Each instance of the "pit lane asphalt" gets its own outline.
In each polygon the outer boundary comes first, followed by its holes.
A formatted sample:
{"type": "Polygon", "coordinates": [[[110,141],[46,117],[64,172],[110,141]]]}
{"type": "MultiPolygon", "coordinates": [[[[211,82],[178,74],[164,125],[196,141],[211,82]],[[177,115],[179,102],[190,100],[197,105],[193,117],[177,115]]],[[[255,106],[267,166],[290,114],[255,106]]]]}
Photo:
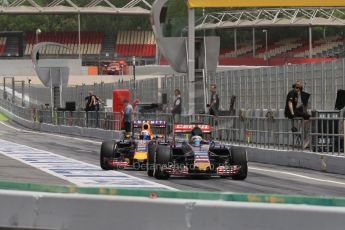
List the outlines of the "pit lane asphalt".
{"type": "MultiPolygon", "coordinates": [[[[256,163],[250,161],[248,177],[245,181],[234,181],[230,179],[223,179],[215,177],[208,179],[199,179],[181,178],[173,177],[168,180],[162,180],[158,181],[147,176],[146,172],[129,170],[122,170],[124,173],[141,178],[157,182],[181,190],[208,191],[213,191],[251,193],[285,194],[294,195],[338,196],[345,196],[345,175],[340,175],[320,172],[311,170],[256,163]]],[[[39,149],[44,150],[70,158],[96,165],[99,165],[99,160],[100,140],[94,140],[51,134],[36,132],[25,129],[10,121],[6,121],[5,125],[0,123],[0,139],[9,141],[39,149]]],[[[0,181],[6,181],[25,182],[62,185],[70,185],[69,182],[29,166],[0,154],[0,181]]]]}

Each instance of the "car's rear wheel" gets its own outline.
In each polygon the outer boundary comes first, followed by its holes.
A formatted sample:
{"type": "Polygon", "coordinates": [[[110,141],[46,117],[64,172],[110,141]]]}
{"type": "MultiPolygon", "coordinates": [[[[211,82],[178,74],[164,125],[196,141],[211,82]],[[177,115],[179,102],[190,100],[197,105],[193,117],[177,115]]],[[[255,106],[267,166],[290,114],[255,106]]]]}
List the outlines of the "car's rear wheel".
{"type": "Polygon", "coordinates": [[[245,180],[247,177],[248,170],[247,157],[247,153],[245,148],[239,147],[232,147],[231,150],[231,161],[232,165],[237,165],[241,166],[241,168],[238,174],[232,176],[232,179],[235,180],[245,180]]]}
{"type": "Polygon", "coordinates": [[[153,176],[157,179],[167,179],[171,176],[166,172],[165,173],[164,168],[168,166],[171,161],[171,153],[170,148],[171,147],[167,146],[158,145],[155,153],[154,162],[153,176]]]}
{"type": "Polygon", "coordinates": [[[148,145],[148,151],[147,164],[146,168],[147,172],[147,174],[149,177],[153,177],[154,171],[154,160],[156,148],[156,146],[155,142],[151,141],[148,145]]]}
{"type": "Polygon", "coordinates": [[[115,141],[105,141],[103,142],[102,142],[100,154],[100,165],[103,170],[111,170],[112,168],[107,162],[107,160],[111,159],[113,156],[115,144],[115,141]]]}

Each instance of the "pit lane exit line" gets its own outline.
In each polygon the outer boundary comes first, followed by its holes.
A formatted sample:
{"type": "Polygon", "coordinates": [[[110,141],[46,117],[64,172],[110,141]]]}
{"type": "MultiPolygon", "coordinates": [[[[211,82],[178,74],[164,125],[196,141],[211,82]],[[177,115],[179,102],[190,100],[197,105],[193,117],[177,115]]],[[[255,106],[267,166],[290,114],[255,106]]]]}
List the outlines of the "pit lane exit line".
{"type": "Polygon", "coordinates": [[[81,187],[105,187],[128,188],[158,188],[173,190],[177,190],[171,187],[147,180],[139,178],[117,171],[104,171],[98,166],[90,164],[46,151],[37,149],[27,146],[3,140],[0,139],[0,154],[4,155],[45,172],[49,174],[70,182],[81,187]]]}
{"type": "Polygon", "coordinates": [[[250,166],[249,168],[250,170],[266,172],[271,173],[275,173],[287,175],[295,177],[303,178],[304,179],[316,181],[321,182],[330,183],[334,184],[341,185],[345,186],[345,183],[343,182],[336,181],[323,179],[316,178],[308,176],[300,175],[301,174],[292,173],[284,171],[278,170],[265,169],[261,168],[253,167],[250,166]]]}

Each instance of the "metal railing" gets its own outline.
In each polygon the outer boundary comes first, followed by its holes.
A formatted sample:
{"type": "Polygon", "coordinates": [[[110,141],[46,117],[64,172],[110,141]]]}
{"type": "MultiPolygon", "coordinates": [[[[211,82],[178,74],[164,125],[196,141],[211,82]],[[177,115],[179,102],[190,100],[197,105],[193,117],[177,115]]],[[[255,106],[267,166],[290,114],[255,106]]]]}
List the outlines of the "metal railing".
{"type": "MultiPolygon", "coordinates": [[[[185,124],[199,123],[200,124],[210,124],[213,128],[212,135],[215,139],[228,144],[237,144],[251,147],[284,150],[296,150],[300,151],[304,150],[342,156],[344,156],[344,118],[340,117],[313,117],[308,121],[297,119],[276,118],[272,116],[262,117],[228,116],[218,117],[203,114],[201,115],[181,115],[180,123],[185,124]]],[[[122,126],[122,115],[119,113],[106,112],[64,111],[59,111],[41,110],[33,108],[26,108],[15,105],[5,100],[0,100],[0,106],[6,110],[24,119],[36,122],[59,125],[97,128],[109,130],[121,130],[122,126]]],[[[168,133],[172,132],[173,119],[172,115],[163,113],[145,114],[139,113],[134,115],[134,119],[141,120],[162,120],[167,121],[168,127],[168,133]]]]}
{"type": "MultiPolygon", "coordinates": [[[[287,93],[291,90],[292,84],[297,80],[301,80],[304,85],[304,91],[311,94],[309,105],[310,109],[315,110],[325,110],[334,109],[337,90],[341,89],[345,89],[345,59],[340,59],[335,61],[297,65],[289,65],[250,69],[240,69],[214,73],[207,73],[206,78],[207,86],[213,83],[217,85],[217,92],[220,98],[220,110],[229,110],[232,95],[236,96],[236,101],[234,109],[238,112],[243,109],[248,110],[266,109],[273,110],[283,109],[285,106],[287,93]]],[[[132,95],[136,94],[142,103],[161,103],[163,93],[167,95],[168,105],[172,106],[174,95],[174,90],[179,88],[181,92],[183,113],[188,111],[188,100],[189,94],[188,77],[184,75],[173,75],[157,78],[153,78],[136,80],[134,88],[134,81],[117,81],[113,83],[104,83],[89,85],[81,85],[64,88],[63,93],[62,104],[69,101],[76,101],[76,107],[81,109],[85,107],[85,98],[89,91],[93,91],[98,97],[104,101],[112,98],[112,90],[117,89],[130,89],[132,95]]],[[[30,97],[30,102],[39,105],[43,105],[50,102],[50,93],[49,88],[26,84],[24,91],[26,96],[30,97]]]]}
{"type": "Polygon", "coordinates": [[[325,153],[325,152],[338,155],[344,155],[344,137],[345,133],[344,126],[344,118],[331,118],[324,117],[320,118],[311,118],[311,130],[309,134],[310,139],[311,143],[311,150],[314,152],[320,152],[325,153]]]}
{"type": "Polygon", "coordinates": [[[121,130],[122,118],[120,113],[107,112],[99,111],[91,111],[87,112],[83,111],[56,111],[52,112],[47,110],[38,110],[39,122],[57,125],[72,126],[84,127],[93,128],[98,128],[108,130],[121,130]]]}

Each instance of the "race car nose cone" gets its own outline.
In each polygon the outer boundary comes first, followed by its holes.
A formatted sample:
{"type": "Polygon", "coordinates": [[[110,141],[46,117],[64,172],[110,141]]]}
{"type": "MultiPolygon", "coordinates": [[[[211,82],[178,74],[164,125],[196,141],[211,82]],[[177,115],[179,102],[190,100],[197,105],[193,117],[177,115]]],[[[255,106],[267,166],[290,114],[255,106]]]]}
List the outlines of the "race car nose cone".
{"type": "Polygon", "coordinates": [[[136,152],[134,155],[134,159],[139,160],[146,160],[147,158],[147,152],[136,152]]]}

